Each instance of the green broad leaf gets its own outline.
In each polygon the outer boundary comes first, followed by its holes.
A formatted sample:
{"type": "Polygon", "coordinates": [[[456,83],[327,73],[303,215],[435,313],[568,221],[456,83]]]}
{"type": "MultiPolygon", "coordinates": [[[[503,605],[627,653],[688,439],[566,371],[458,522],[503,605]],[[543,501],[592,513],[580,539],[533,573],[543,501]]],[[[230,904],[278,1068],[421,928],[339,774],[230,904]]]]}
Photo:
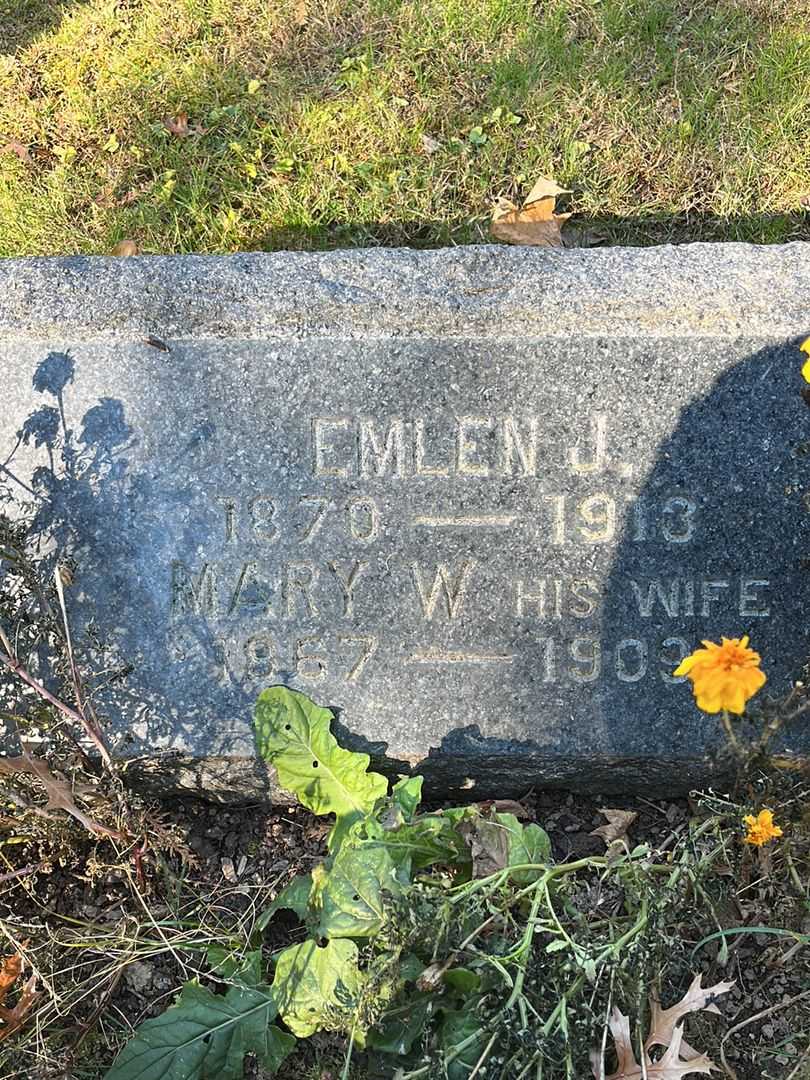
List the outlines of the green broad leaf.
{"type": "Polygon", "coordinates": [[[433,999],[429,994],[409,1001],[405,1004],[387,1012],[369,1033],[367,1039],[367,1045],[378,1052],[402,1056],[407,1055],[411,1050],[416,1039],[423,1033],[433,1006],[433,999]]]}
{"type": "Polygon", "coordinates": [[[278,957],[272,989],[278,1005],[279,1015],[298,1037],[306,1037],[319,1030],[350,1029],[361,986],[361,976],[358,966],[358,948],[350,939],[335,939],[322,947],[310,940],[284,950],[278,957]]]}
{"type": "Polygon", "coordinates": [[[211,974],[227,982],[233,982],[243,986],[258,987],[262,982],[264,973],[261,949],[242,951],[240,946],[232,947],[215,945],[209,947],[206,954],[207,961],[211,968],[211,974]]]}
{"type": "Polygon", "coordinates": [[[138,1028],[133,1039],[125,1046],[106,1075],[106,1080],[242,1080],[244,1072],[243,1059],[248,1052],[255,1053],[264,1067],[271,1072],[276,1071],[294,1047],[296,1039],[271,1024],[277,1013],[276,1002],[268,987],[231,987],[226,995],[216,995],[193,981],[186,984],[177,1003],[160,1016],[147,1021],[138,1028]]]}
{"type": "Polygon", "coordinates": [[[545,951],[548,954],[564,950],[569,948],[569,942],[563,938],[556,938],[546,946],[545,951]]]}
{"type": "Polygon", "coordinates": [[[309,900],[312,887],[312,878],[310,874],[299,874],[294,877],[279,893],[270,905],[261,912],[256,921],[256,928],[259,932],[264,930],[277,912],[284,909],[291,910],[296,914],[301,921],[305,920],[309,910],[309,900]]]}
{"type": "Polygon", "coordinates": [[[450,988],[464,995],[468,995],[478,990],[481,985],[481,978],[477,973],[469,969],[461,967],[456,967],[445,972],[442,978],[444,983],[450,988]]]}
{"type": "Polygon", "coordinates": [[[480,1057],[489,1033],[480,1030],[480,1022],[471,1008],[459,1011],[445,1011],[439,1033],[439,1042],[446,1059],[446,1073],[449,1080],[467,1080],[480,1057]],[[478,1034],[464,1050],[447,1059],[466,1038],[478,1034]]]}
{"type": "Polygon", "coordinates": [[[311,906],[320,916],[318,934],[327,938],[370,937],[379,932],[387,919],[386,898],[402,894],[402,886],[396,875],[396,866],[385,846],[373,842],[354,846],[344,843],[327,868],[320,867],[313,875],[311,906]]]}
{"type": "Polygon", "coordinates": [[[385,834],[383,843],[397,866],[412,866],[414,870],[437,864],[450,864],[469,863],[470,858],[469,849],[450,821],[441,814],[418,817],[412,824],[406,824],[385,834]]]}
{"type": "Polygon", "coordinates": [[[334,813],[339,821],[353,820],[371,813],[378,799],[386,795],[388,786],[386,778],[369,770],[370,756],[341,748],[329,729],[333,716],[330,711],[315,704],[305,695],[282,686],[274,686],[260,693],[255,710],[255,726],[259,753],[276,768],[280,785],[296,795],[307,808],[320,815],[334,813]]]}
{"type": "MultiPolygon", "coordinates": [[[[534,824],[522,825],[512,813],[495,813],[492,819],[508,831],[508,847],[507,866],[516,866],[528,863],[548,864],[552,857],[550,837],[540,826],[534,824]]],[[[514,872],[512,876],[518,885],[529,885],[543,874],[541,870],[524,870],[514,872]]]]}
{"type": "Polygon", "coordinates": [[[403,777],[392,787],[392,800],[396,807],[400,810],[405,823],[411,823],[415,813],[421,801],[422,793],[423,779],[422,775],[403,777]]]}
{"type": "Polygon", "coordinates": [[[424,969],[424,963],[415,953],[407,953],[402,958],[399,968],[399,977],[402,982],[415,982],[421,974],[424,969]]]}

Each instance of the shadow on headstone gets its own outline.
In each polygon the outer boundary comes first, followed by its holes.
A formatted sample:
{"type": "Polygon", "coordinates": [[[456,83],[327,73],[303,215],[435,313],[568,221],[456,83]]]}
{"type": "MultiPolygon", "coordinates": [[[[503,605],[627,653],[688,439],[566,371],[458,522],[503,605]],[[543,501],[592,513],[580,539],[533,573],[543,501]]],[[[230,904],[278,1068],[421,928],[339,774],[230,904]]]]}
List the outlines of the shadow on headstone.
{"type": "MultiPolygon", "coordinates": [[[[581,681],[583,706],[558,733],[554,754],[543,741],[483,737],[478,723],[446,735],[420,768],[440,787],[458,779],[458,759],[466,760],[478,798],[503,794],[505,777],[514,791],[537,783],[603,791],[632,788],[667,793],[727,778],[732,766],[718,718],[697,711],[687,679],[672,677],[675,666],[703,640],[749,635],[752,647],[760,650],[769,681],[761,696],[781,697],[800,674],[810,652],[806,614],[810,597],[806,458],[810,450],[810,413],[801,394],[799,341],[757,350],[717,378],[708,393],[697,396],[681,411],[670,437],[658,445],[654,461],[618,521],[618,543],[605,578],[598,624],[580,630],[563,614],[558,631],[542,628],[543,649],[530,641],[510,674],[512,692],[564,678],[581,681]]],[[[626,461],[642,460],[645,435],[643,413],[658,390],[644,370],[643,355],[624,402],[637,414],[627,428],[625,446],[607,446],[603,468],[606,491],[626,461]]],[[[804,717],[778,743],[780,749],[807,754],[810,742],[804,717]]],[[[680,347],[662,346],[673,358],[671,379],[689,379],[689,341],[680,347]]],[[[546,563],[547,583],[570,580],[570,567],[546,563]]],[[[650,345],[647,359],[651,367],[661,346],[650,345]]],[[[548,724],[538,708],[538,729],[548,724]]],[[[600,506],[590,524],[600,524],[600,506]]]]}
{"type": "MultiPolygon", "coordinates": [[[[606,400],[609,412],[619,396],[628,413],[581,477],[570,479],[571,514],[588,498],[588,517],[565,525],[611,541],[579,550],[591,562],[579,569],[571,549],[546,545],[533,557],[547,584],[549,608],[540,620],[530,611],[502,630],[515,657],[483,706],[474,688],[460,703],[470,722],[446,731],[414,684],[412,710],[415,745],[432,744],[427,759],[388,755],[384,718],[361,716],[349,699],[334,704],[337,736],[394,775],[416,766],[439,791],[467,786],[471,798],[519,793],[532,786],[673,791],[722,775],[717,720],[697,712],[688,686],[672,678],[673,667],[703,638],[749,634],[769,675],[769,691],[782,692],[808,654],[803,438],[810,429],[810,416],[800,394],[795,345],[754,350],[684,406],[656,399],[676,380],[689,382],[692,342],[635,343],[635,362],[612,370],[606,353],[604,377],[621,381],[606,400]],[[671,411],[670,436],[651,453],[644,417],[649,409],[671,411]],[[572,610],[571,582],[590,575],[588,619],[572,610]],[[499,697],[520,720],[502,733],[491,702],[499,697]]],[[[229,433],[229,410],[190,395],[188,412],[180,416],[167,388],[185,369],[164,365],[165,387],[130,382],[126,396],[91,399],[82,391],[83,366],[68,353],[53,352],[36,365],[32,387],[44,399],[21,424],[16,447],[1,468],[6,496],[27,504],[34,537],[76,565],[76,584],[68,593],[69,610],[96,670],[106,672],[95,691],[120,753],[149,760],[144,775],[174,773],[180,786],[206,796],[241,785],[248,797],[268,786],[264,764],[250,757],[249,729],[258,679],[291,684],[319,699],[317,684],[301,684],[259,642],[248,674],[234,670],[204,603],[212,535],[211,500],[201,479],[216,478],[215,490],[229,492],[258,464],[229,433]],[[175,413],[160,418],[172,439],[157,446],[135,417],[171,401],[175,413]],[[178,742],[208,762],[202,772],[169,751],[178,742]],[[178,552],[198,567],[194,584],[176,577],[178,552]],[[170,628],[167,609],[179,606],[183,618],[170,628]]],[[[275,489],[296,480],[285,464],[266,480],[275,489]]],[[[542,492],[524,506],[528,514],[548,513],[542,492]]],[[[700,348],[720,354],[730,346],[716,339],[700,348]]],[[[268,431],[280,446],[284,436],[270,419],[268,431]]],[[[256,609],[267,599],[254,583],[256,609]]],[[[511,479],[494,496],[514,493],[511,479]]],[[[397,622],[394,599],[388,625],[397,622]]],[[[721,370],[722,354],[709,359],[721,370]]]]}

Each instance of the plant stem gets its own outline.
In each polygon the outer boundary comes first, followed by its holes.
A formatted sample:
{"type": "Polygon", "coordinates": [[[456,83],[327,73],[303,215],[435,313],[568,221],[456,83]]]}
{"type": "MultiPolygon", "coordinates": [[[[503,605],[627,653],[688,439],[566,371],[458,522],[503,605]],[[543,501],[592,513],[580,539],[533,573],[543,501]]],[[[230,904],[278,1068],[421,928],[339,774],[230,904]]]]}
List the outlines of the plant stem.
{"type": "Polygon", "coordinates": [[[737,755],[741,754],[741,749],[732,725],[728,711],[724,709],[721,713],[721,720],[725,732],[730,744],[737,755]]]}
{"type": "Polygon", "coordinates": [[[351,1031],[343,1068],[341,1075],[341,1080],[348,1080],[352,1057],[355,1034],[355,1028],[353,1024],[351,1031]]]}
{"type": "Polygon", "coordinates": [[[470,1074],[468,1080],[473,1080],[479,1073],[491,1050],[497,1035],[497,1031],[494,1031],[481,1054],[473,1070],[470,1074]]]}
{"type": "MultiPolygon", "coordinates": [[[[41,697],[73,722],[78,723],[95,745],[106,767],[112,771],[112,760],[100,732],[84,715],[56,697],[32,676],[20,661],[11,655],[0,650],[0,663],[27,684],[41,697]]],[[[3,639],[7,642],[4,634],[3,639]]]]}

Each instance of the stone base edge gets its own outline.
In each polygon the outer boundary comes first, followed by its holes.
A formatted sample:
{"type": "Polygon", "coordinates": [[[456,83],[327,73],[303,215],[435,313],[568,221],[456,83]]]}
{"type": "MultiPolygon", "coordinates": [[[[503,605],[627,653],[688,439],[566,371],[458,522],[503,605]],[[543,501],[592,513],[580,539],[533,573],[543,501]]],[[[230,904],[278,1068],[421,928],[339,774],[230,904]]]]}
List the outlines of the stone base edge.
{"type": "Polygon", "coordinates": [[[452,339],[607,337],[642,334],[648,338],[755,335],[779,338],[793,335],[810,320],[810,243],[799,241],[782,245],[758,246],[740,243],[695,244],[656,247],[554,250],[483,245],[434,250],[364,249],[323,252],[250,253],[225,256],[60,257],[0,260],[0,331],[6,339],[40,340],[64,348],[92,340],[145,343],[152,336],[168,342],[171,350],[188,340],[219,339],[381,338],[452,339]]]}
{"type": "MultiPolygon", "coordinates": [[[[460,802],[520,797],[537,790],[564,790],[585,794],[643,796],[654,799],[686,795],[690,790],[724,786],[732,779],[728,763],[706,757],[674,760],[610,757],[569,758],[528,755],[518,760],[507,754],[488,755],[480,758],[433,755],[421,761],[416,771],[425,777],[424,797],[428,800],[456,800],[460,802]]],[[[177,754],[148,760],[142,759],[128,763],[124,775],[132,789],[157,797],[194,797],[206,801],[234,805],[256,803],[290,804],[296,798],[277,784],[273,769],[257,758],[195,758],[177,754]]],[[[384,761],[372,759],[371,767],[397,778],[384,761]]],[[[810,768],[810,759],[791,759],[791,769],[810,768]]]]}

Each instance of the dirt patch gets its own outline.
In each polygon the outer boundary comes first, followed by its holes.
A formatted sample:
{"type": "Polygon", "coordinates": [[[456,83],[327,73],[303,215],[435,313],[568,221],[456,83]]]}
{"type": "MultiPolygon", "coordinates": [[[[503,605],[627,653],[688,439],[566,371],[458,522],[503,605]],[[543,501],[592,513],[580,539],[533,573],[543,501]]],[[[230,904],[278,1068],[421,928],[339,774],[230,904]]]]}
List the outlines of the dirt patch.
{"type": "MultiPolygon", "coordinates": [[[[325,853],[326,824],[299,807],[219,807],[187,799],[154,808],[156,817],[171,824],[178,843],[174,853],[145,851],[137,857],[116,858],[111,844],[92,840],[75,830],[61,857],[0,885],[0,924],[10,942],[31,942],[24,950],[45,986],[42,1010],[14,1046],[0,1044],[0,1080],[100,1080],[129,1031],[167,1007],[184,981],[196,977],[210,983],[206,949],[248,937],[259,912],[295,874],[309,871],[325,853]]],[[[673,995],[679,983],[702,971],[705,984],[732,978],[736,985],[720,1004],[721,1015],[690,1020],[691,1040],[720,1064],[722,1037],[734,1029],[723,1045],[729,1076],[738,1080],[787,1080],[810,1043],[810,999],[810,946],[797,936],[757,932],[726,937],[728,952],[724,957],[720,938],[696,949],[691,966],[673,966],[662,994],[673,995]]],[[[747,875],[713,891],[711,906],[699,897],[678,926],[666,930],[684,935],[691,950],[719,927],[768,927],[810,934],[807,873],[809,837],[796,834],[789,856],[798,872],[792,889],[767,873],[768,863],[749,859],[747,875]]],[[[605,851],[604,840],[593,831],[605,824],[604,806],[636,812],[628,842],[665,852],[699,809],[691,800],[604,799],[545,792],[524,799],[527,812],[549,831],[556,859],[565,861],[605,851]]],[[[337,1037],[321,1036],[305,1042],[278,1075],[283,1080],[326,1080],[341,1074],[345,1043],[337,1037]]],[[[302,935],[293,915],[274,922],[266,946],[268,955],[302,935]]],[[[17,850],[12,857],[17,870],[37,864],[38,852],[17,850]]],[[[370,1075],[359,1057],[351,1075],[358,1080],[370,1075]]],[[[593,894],[594,905],[613,903],[611,896],[593,894]]],[[[246,1077],[263,1075],[248,1060],[246,1077]]],[[[6,866],[13,860],[8,846],[0,848],[6,866]]]]}

